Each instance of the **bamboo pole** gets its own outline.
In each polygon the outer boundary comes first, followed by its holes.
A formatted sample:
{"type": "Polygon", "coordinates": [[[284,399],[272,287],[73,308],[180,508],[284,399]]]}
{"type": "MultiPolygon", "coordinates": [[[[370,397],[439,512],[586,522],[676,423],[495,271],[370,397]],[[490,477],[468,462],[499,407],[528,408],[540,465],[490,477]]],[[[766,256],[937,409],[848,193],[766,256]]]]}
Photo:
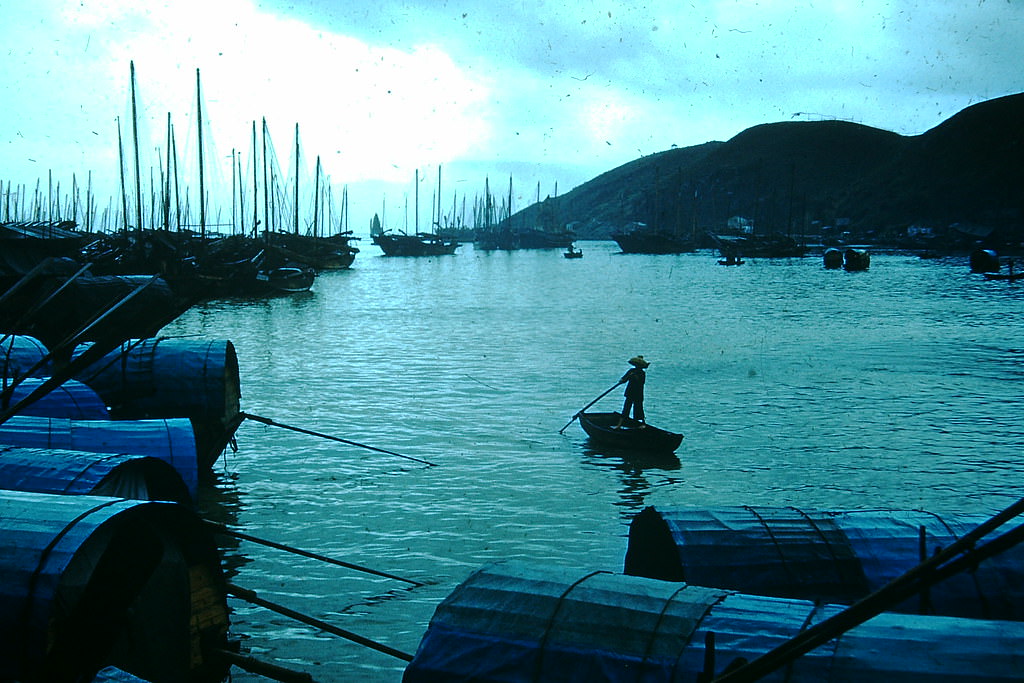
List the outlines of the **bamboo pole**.
{"type": "Polygon", "coordinates": [[[227,586],[229,594],[282,615],[286,616],[334,635],[339,636],[396,658],[408,662],[413,660],[412,655],[335,626],[317,618],[296,611],[281,605],[259,597],[254,591],[242,588],[234,584],[228,583],[227,586]]]}

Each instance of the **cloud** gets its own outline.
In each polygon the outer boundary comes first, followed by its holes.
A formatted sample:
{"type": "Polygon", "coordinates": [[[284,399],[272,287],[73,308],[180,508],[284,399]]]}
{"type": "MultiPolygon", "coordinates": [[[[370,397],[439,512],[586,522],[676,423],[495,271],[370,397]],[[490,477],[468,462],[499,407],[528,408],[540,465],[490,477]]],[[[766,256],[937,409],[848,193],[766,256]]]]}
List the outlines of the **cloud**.
{"type": "Polygon", "coordinates": [[[372,190],[409,187],[415,170],[448,166],[453,187],[482,186],[482,175],[528,174],[515,186],[567,189],[641,155],[733,136],[758,123],[809,118],[841,118],[908,134],[921,133],[973,102],[1024,90],[1020,36],[1024,31],[1024,5],[999,0],[965,3],[864,0],[806,2],[720,0],[578,3],[495,3],[485,0],[432,3],[411,1],[239,0],[140,3],[126,0],[45,1],[8,7],[2,28],[7,69],[0,90],[6,106],[0,121],[6,177],[28,185],[52,169],[64,177],[93,171],[97,183],[117,184],[116,122],[129,123],[128,63],[136,64],[143,152],[153,159],[166,150],[166,117],[170,111],[183,164],[195,164],[195,79],[200,68],[213,159],[225,166],[234,152],[248,168],[253,121],[266,120],[283,167],[289,165],[296,122],[308,168],[316,155],[335,184],[373,182],[372,190]]]}

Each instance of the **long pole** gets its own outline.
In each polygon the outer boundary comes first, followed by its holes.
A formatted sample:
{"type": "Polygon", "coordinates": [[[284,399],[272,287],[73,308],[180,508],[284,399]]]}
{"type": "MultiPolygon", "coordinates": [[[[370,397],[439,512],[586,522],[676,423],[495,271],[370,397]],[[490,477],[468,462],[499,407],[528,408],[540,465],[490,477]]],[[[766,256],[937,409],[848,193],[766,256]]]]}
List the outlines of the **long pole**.
{"type": "Polygon", "coordinates": [[[617,381],[617,383],[604,392],[599,396],[588,404],[574,415],[568,423],[559,430],[559,433],[563,433],[565,429],[569,427],[580,415],[612,391],[622,383],[617,381]]]}
{"type": "Polygon", "coordinates": [[[137,112],[136,99],[136,84],[134,62],[130,61],[130,67],[131,89],[131,100],[133,127],[134,162],[135,176],[136,214],[136,229],[141,230],[143,226],[142,221],[142,212],[141,191],[140,168],[137,112]]]}
{"type": "Polygon", "coordinates": [[[435,463],[383,449],[363,444],[357,442],[318,432],[277,422],[271,419],[246,413],[241,413],[242,417],[271,426],[281,427],[296,432],[319,437],[363,448],[370,450],[395,456],[424,464],[430,466],[435,466],[435,463]]]}
{"type": "Polygon", "coordinates": [[[196,72],[197,122],[198,120],[198,148],[199,170],[199,190],[200,200],[199,204],[200,220],[200,235],[205,238],[205,206],[206,202],[204,176],[203,143],[203,133],[202,110],[200,78],[200,71],[197,67],[196,72]]]}
{"type": "Polygon", "coordinates": [[[333,625],[312,616],[306,615],[281,605],[261,598],[253,591],[228,583],[227,590],[229,594],[254,604],[322,630],[333,635],[339,636],[409,663],[413,659],[412,655],[395,649],[333,625]]]}
{"type": "Polygon", "coordinates": [[[267,125],[265,117],[262,120],[262,128],[261,132],[262,148],[263,177],[264,183],[264,234],[268,236],[271,229],[269,204],[270,200],[271,188],[268,182],[268,166],[266,149],[267,143],[267,125]]]}
{"type": "Polygon", "coordinates": [[[299,123],[295,124],[295,162],[294,209],[294,234],[299,235],[299,165],[300,161],[299,152],[299,123]]]}
{"type": "Polygon", "coordinates": [[[319,229],[318,225],[319,221],[320,178],[321,164],[319,154],[317,157],[315,173],[314,198],[313,227],[313,237],[319,237],[319,229]]]}
{"type": "Polygon", "coordinates": [[[252,126],[252,148],[253,154],[252,158],[253,176],[253,237],[256,237],[258,224],[258,187],[257,164],[256,122],[253,119],[252,126]]]}
{"type": "Polygon", "coordinates": [[[226,525],[208,520],[204,520],[207,525],[213,528],[219,533],[309,558],[366,573],[407,583],[416,586],[423,586],[423,583],[378,570],[315,553],[266,539],[260,538],[230,529],[226,525]]]}
{"type": "Polygon", "coordinates": [[[124,173],[124,158],[122,137],[120,121],[120,116],[117,120],[119,151],[119,166],[121,185],[122,211],[123,221],[123,229],[127,233],[128,225],[128,215],[127,200],[124,173]]]}

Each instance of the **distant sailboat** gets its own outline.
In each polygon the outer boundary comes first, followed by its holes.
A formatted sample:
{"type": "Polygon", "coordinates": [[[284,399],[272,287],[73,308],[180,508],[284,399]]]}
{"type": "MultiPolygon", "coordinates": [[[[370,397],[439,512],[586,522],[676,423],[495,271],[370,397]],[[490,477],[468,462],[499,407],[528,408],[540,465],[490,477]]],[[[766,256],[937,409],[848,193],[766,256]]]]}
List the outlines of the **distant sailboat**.
{"type": "MultiPolygon", "coordinates": [[[[384,256],[433,256],[454,254],[459,244],[457,240],[443,238],[435,232],[421,233],[418,229],[418,204],[419,174],[417,169],[415,178],[416,186],[416,233],[412,235],[404,233],[390,233],[382,227],[379,217],[375,213],[371,227],[371,237],[374,244],[380,247],[384,256]]],[[[438,181],[439,188],[438,195],[440,197],[440,166],[438,181]]]]}

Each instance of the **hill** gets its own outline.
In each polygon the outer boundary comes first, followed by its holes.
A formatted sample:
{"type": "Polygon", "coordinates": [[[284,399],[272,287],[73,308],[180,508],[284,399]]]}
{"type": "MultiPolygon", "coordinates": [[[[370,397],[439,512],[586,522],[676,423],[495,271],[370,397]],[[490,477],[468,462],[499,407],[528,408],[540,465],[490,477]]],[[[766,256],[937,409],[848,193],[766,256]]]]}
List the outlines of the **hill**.
{"type": "Polygon", "coordinates": [[[592,179],[566,194],[523,209],[512,221],[540,223],[549,215],[573,225],[580,238],[607,238],[612,231],[635,221],[683,231],[723,231],[730,217],[739,216],[752,220],[757,231],[796,234],[819,233],[822,227],[840,226],[854,236],[875,241],[898,241],[912,224],[943,234],[989,235],[1004,242],[1024,240],[1024,92],[973,105],[920,136],[906,136],[850,122],[834,121],[769,123],[749,128],[727,141],[669,150],[637,159],[592,179]]]}

